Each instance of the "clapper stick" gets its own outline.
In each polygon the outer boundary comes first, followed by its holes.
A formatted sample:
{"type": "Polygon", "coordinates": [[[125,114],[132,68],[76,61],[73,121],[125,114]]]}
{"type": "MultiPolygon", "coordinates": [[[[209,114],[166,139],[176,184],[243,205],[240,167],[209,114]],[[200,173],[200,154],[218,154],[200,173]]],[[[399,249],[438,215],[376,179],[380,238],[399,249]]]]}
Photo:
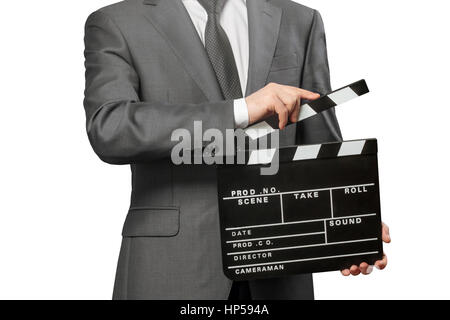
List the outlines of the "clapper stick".
{"type": "MultiPolygon", "coordinates": [[[[369,90],[365,80],[364,79],[334,91],[318,99],[301,105],[299,116],[297,122],[300,122],[316,115],[320,113],[349,101],[355,98],[363,95],[369,92],[369,90]]],[[[251,126],[243,131],[253,140],[258,139],[274,132],[279,129],[278,122],[278,115],[274,115],[267,119],[251,126]]]]}

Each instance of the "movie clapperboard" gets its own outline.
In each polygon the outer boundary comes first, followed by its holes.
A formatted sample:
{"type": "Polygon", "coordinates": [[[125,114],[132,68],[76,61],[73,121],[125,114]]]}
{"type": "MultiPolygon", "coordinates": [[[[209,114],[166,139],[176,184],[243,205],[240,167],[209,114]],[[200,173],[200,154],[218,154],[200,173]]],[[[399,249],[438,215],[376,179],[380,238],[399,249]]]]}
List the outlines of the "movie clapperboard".
{"type": "MultiPolygon", "coordinates": [[[[277,149],[247,151],[246,165],[218,165],[218,190],[224,275],[233,280],[246,280],[279,277],[286,275],[340,270],[362,262],[372,263],[382,258],[381,224],[377,156],[377,141],[373,139],[287,147],[277,149]],[[280,162],[277,175],[261,175],[260,169],[271,163],[275,158],[280,162]]],[[[362,80],[302,106],[299,122],[368,92],[366,81],[362,80]]],[[[267,120],[247,129],[248,135],[256,139],[277,130],[277,121],[267,120]]]]}

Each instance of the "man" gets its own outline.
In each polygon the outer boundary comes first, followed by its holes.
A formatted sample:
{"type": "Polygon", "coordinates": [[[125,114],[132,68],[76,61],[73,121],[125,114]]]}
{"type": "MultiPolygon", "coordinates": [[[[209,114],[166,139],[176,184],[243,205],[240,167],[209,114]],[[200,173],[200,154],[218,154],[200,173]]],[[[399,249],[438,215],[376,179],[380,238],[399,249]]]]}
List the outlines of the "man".
{"type": "MultiPolygon", "coordinates": [[[[287,0],[128,0],[95,11],[87,20],[85,41],[86,73],[85,105],[88,136],[95,151],[102,160],[112,164],[131,164],[132,186],[131,205],[123,230],[123,239],[114,289],[114,299],[249,299],[313,299],[312,275],[300,275],[279,279],[252,281],[232,284],[224,275],[222,270],[215,167],[206,165],[176,166],[170,161],[171,148],[177,143],[170,140],[172,132],[180,127],[193,132],[194,121],[201,121],[204,130],[214,128],[224,132],[228,129],[244,128],[273,114],[278,114],[281,129],[280,146],[341,140],[341,135],[334,111],[329,111],[305,121],[302,125],[285,127],[289,119],[296,119],[302,99],[312,100],[331,90],[323,25],[319,12],[287,0]]],[[[368,272],[356,266],[347,273],[368,272]]]]}

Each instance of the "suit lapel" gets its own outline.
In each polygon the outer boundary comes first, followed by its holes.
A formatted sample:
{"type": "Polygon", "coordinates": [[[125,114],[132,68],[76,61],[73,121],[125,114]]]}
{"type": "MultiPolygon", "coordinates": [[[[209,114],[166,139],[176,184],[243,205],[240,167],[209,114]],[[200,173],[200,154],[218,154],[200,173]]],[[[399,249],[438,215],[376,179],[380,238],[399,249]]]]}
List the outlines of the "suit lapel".
{"type": "Polygon", "coordinates": [[[213,69],[203,45],[193,24],[181,0],[143,0],[144,7],[143,13],[150,22],[167,41],[177,56],[183,63],[184,67],[206,96],[211,101],[217,101],[223,99],[218,82],[213,69]]]}
{"type": "Polygon", "coordinates": [[[258,90],[265,85],[269,72],[275,51],[277,41],[280,28],[282,9],[273,5],[267,0],[247,0],[247,4],[249,29],[249,48],[250,52],[248,81],[246,91],[246,96],[258,90]]]}
{"type": "MultiPolygon", "coordinates": [[[[203,45],[181,0],[144,0],[143,13],[150,22],[160,33],[164,37],[183,64],[185,68],[209,100],[214,101],[223,99],[217,79],[203,45]]],[[[282,11],[281,9],[273,5],[267,0],[247,0],[249,31],[249,68],[248,81],[245,95],[247,96],[264,86],[267,80],[279,33],[282,11]]]]}

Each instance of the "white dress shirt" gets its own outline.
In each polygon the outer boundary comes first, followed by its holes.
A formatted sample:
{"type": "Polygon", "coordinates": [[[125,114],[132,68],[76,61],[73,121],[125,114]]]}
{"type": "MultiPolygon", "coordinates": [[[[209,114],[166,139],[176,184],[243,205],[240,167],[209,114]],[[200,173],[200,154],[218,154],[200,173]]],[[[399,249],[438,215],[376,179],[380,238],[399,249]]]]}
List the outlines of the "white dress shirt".
{"type": "MultiPolygon", "coordinates": [[[[242,91],[245,94],[248,76],[249,58],[249,46],[248,23],[246,0],[227,0],[220,15],[220,24],[226,33],[233,51],[234,56],[240,80],[242,91]]],[[[196,0],[182,0],[183,3],[187,10],[203,44],[205,44],[205,32],[207,20],[207,13],[203,6],[196,0]]],[[[236,128],[244,128],[248,126],[249,118],[245,98],[234,100],[234,119],[236,128]]]]}

